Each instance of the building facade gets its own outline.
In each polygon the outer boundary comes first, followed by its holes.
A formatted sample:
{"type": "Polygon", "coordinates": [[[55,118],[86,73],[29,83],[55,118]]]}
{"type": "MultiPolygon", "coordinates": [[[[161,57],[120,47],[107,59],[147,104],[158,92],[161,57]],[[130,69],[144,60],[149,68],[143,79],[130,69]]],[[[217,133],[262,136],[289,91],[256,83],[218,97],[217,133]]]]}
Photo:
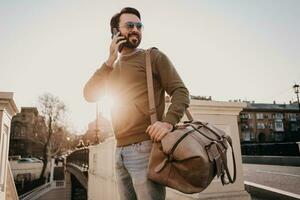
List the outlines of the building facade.
{"type": "Polygon", "coordinates": [[[19,155],[22,157],[26,157],[30,156],[41,157],[43,150],[43,145],[38,141],[42,141],[45,139],[47,130],[44,118],[39,115],[37,108],[33,107],[22,107],[21,112],[16,115],[12,118],[11,127],[10,142],[9,155],[12,156],[19,155]]]}
{"type": "Polygon", "coordinates": [[[98,144],[99,142],[103,142],[106,138],[114,136],[112,126],[109,120],[108,120],[99,113],[98,119],[98,123],[97,124],[97,119],[93,121],[88,124],[88,129],[84,135],[82,139],[84,140],[85,145],[89,142],[90,144],[94,144],[94,143],[98,144]],[[97,134],[97,138],[96,136],[97,134]]]}
{"type": "Polygon", "coordinates": [[[277,104],[274,102],[273,104],[269,104],[249,103],[248,101],[247,106],[240,114],[238,120],[239,129],[240,133],[240,139],[242,143],[253,142],[294,142],[300,140],[300,112],[297,104],[277,104]]]}

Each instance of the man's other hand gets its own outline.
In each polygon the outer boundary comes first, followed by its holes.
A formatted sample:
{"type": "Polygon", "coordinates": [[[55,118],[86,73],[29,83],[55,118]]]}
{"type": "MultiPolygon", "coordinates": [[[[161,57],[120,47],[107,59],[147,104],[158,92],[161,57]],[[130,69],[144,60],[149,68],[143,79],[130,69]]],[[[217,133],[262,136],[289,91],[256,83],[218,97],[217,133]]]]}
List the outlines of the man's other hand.
{"type": "Polygon", "coordinates": [[[173,125],[167,122],[156,121],[153,125],[151,125],[147,128],[146,133],[148,133],[153,141],[157,142],[161,141],[162,138],[168,133],[172,131],[173,127],[173,125]]]}

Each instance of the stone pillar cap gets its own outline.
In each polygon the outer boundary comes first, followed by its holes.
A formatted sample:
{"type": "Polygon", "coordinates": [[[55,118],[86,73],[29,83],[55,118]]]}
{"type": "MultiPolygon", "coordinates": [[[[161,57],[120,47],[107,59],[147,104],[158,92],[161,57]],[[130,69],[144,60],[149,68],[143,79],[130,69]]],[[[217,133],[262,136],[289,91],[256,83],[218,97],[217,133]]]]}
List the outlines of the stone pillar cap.
{"type": "Polygon", "coordinates": [[[11,113],[9,114],[13,115],[14,115],[14,114],[19,112],[17,107],[13,99],[13,97],[14,93],[12,92],[0,92],[0,105],[3,104],[8,104],[8,109],[11,113]]]}
{"type": "Polygon", "coordinates": [[[247,104],[244,102],[234,102],[216,101],[196,100],[191,100],[190,105],[191,110],[193,109],[198,113],[202,114],[217,115],[238,115],[243,109],[247,107],[247,104]]]}

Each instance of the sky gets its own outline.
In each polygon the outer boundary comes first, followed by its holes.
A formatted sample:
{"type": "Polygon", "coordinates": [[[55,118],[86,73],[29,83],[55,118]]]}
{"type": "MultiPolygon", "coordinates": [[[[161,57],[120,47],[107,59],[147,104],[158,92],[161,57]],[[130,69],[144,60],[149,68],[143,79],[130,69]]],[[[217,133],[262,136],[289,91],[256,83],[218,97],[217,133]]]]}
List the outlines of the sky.
{"type": "MultiPolygon", "coordinates": [[[[279,103],[288,103],[297,99],[292,87],[296,83],[300,84],[300,28],[299,24],[300,16],[300,1],[296,0],[224,0],[144,1],[111,1],[92,0],[88,1],[72,0],[46,0],[42,1],[32,0],[20,1],[14,0],[0,1],[0,91],[14,92],[14,99],[18,107],[29,107],[38,105],[38,96],[47,92],[59,97],[67,106],[69,123],[73,130],[79,133],[83,133],[89,122],[95,119],[95,104],[88,103],[84,100],[82,92],[85,83],[102,63],[108,58],[108,51],[111,39],[109,23],[111,16],[125,7],[135,7],[140,11],[144,27],[141,48],[157,47],[169,57],[192,95],[211,96],[213,100],[222,101],[237,99],[252,101],[259,103],[272,103],[274,100],[279,103]]],[[[100,109],[104,114],[107,106],[104,101],[100,105],[100,109]]]]}

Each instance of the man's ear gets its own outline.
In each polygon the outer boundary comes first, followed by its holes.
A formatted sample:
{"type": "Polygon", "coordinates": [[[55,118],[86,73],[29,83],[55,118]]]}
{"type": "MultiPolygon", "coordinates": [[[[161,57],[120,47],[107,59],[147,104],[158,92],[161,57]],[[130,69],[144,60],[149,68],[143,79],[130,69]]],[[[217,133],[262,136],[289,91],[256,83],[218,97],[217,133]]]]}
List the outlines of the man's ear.
{"type": "Polygon", "coordinates": [[[119,32],[119,31],[120,30],[116,27],[112,29],[112,33],[111,40],[114,36],[115,35],[119,32]]]}

